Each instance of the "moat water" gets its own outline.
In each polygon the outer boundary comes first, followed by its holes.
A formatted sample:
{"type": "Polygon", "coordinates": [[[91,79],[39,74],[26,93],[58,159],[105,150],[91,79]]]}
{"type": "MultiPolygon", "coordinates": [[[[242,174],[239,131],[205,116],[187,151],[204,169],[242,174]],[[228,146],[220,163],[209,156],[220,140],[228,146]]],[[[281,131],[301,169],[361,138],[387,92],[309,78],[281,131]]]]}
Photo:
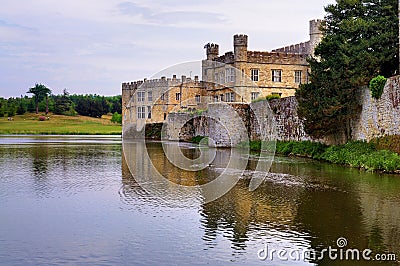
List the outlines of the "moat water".
{"type": "MultiPolygon", "coordinates": [[[[129,160],[136,160],[136,165],[146,168],[135,146],[123,146],[120,137],[104,136],[77,136],[71,137],[47,136],[1,136],[0,141],[0,265],[227,265],[376,265],[377,261],[330,259],[326,255],[321,262],[317,259],[297,260],[296,255],[305,250],[313,250],[319,255],[327,247],[338,248],[337,239],[346,240],[343,249],[373,250],[373,254],[396,254],[400,260],[400,176],[366,172],[311,160],[276,156],[266,180],[254,191],[249,191],[249,178],[242,178],[225,196],[205,204],[200,194],[176,194],[167,186],[159,188],[160,195],[153,194],[138,183],[124,156],[124,149],[131,149],[129,160]],[[265,254],[265,247],[276,252],[264,260],[259,259],[265,254]],[[283,250],[288,252],[279,259],[277,252],[283,250]]],[[[205,170],[189,174],[168,162],[160,143],[147,143],[146,148],[152,163],[168,179],[176,184],[193,185],[202,183],[217,176],[221,170],[217,163],[210,164],[205,170]]],[[[194,145],[181,144],[180,148],[187,157],[195,157],[198,150],[194,145]]],[[[257,154],[251,154],[246,172],[251,172],[258,159],[257,154]]],[[[216,154],[220,162],[227,161],[230,154],[229,150],[222,150],[216,154]]],[[[384,262],[390,266],[399,262],[384,262]]]]}

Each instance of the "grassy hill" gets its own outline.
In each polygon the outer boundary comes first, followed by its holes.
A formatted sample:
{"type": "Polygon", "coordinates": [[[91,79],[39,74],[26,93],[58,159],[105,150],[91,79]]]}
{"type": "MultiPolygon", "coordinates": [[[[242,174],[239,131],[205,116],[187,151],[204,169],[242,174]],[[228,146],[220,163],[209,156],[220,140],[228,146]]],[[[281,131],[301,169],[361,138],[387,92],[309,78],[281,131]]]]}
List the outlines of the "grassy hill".
{"type": "Polygon", "coordinates": [[[111,116],[104,116],[101,118],[94,118],[82,116],[68,116],[49,114],[46,116],[50,118],[40,122],[39,117],[45,115],[41,114],[27,113],[28,114],[14,116],[12,121],[8,121],[8,117],[0,117],[0,134],[39,134],[82,135],[120,135],[122,130],[121,125],[110,122],[111,116]]]}

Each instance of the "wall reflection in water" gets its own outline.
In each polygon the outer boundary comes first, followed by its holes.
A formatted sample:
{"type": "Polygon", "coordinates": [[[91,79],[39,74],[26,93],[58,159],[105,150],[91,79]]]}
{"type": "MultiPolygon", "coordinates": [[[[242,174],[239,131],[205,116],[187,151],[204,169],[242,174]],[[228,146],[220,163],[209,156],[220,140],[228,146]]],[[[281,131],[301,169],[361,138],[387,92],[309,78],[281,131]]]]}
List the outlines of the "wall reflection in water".
{"type": "MultiPolygon", "coordinates": [[[[222,238],[230,241],[232,249],[238,252],[245,250],[256,241],[267,241],[278,247],[282,241],[286,246],[310,248],[321,250],[329,246],[336,247],[336,240],[340,237],[348,238],[349,248],[371,249],[375,252],[394,252],[400,255],[400,180],[397,176],[375,174],[303,159],[277,157],[264,183],[254,192],[249,191],[249,176],[257,160],[257,155],[252,155],[244,174],[235,187],[223,196],[211,202],[205,204],[201,189],[194,193],[183,190],[177,191],[162,179],[166,179],[176,184],[191,186],[202,184],[216,178],[232,155],[230,150],[217,150],[215,161],[203,170],[194,172],[184,171],[171,164],[158,143],[146,143],[153,170],[148,161],[143,159],[143,148],[136,150],[135,146],[130,145],[129,152],[123,151],[129,160],[135,162],[129,166],[123,157],[122,170],[123,174],[121,196],[129,204],[139,199],[158,208],[171,202],[183,206],[198,206],[201,216],[201,225],[204,231],[203,239],[206,246],[211,248],[218,245],[222,238]],[[147,181],[157,185],[157,194],[148,193],[135,181],[137,173],[155,174],[155,171],[164,174],[159,180],[140,180],[141,185],[147,181]]],[[[199,151],[192,147],[183,147],[183,153],[189,158],[196,158],[199,151]]],[[[330,261],[321,261],[318,265],[324,265],[330,261]]],[[[357,263],[351,265],[362,265],[361,261],[357,263]]]]}

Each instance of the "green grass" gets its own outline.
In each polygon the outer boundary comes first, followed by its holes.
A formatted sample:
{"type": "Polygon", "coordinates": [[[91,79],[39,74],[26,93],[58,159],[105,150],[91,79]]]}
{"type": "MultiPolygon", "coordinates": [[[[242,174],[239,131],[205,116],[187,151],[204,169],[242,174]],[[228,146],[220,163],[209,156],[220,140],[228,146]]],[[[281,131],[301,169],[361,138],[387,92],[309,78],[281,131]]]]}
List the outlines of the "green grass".
{"type": "MultiPolygon", "coordinates": [[[[337,164],[346,165],[351,167],[360,168],[371,171],[383,171],[393,173],[393,172],[400,173],[400,155],[392,151],[377,148],[376,144],[359,141],[353,141],[344,145],[332,146],[328,146],[320,143],[307,141],[295,142],[297,141],[277,141],[276,146],[276,153],[278,154],[300,156],[326,161],[337,164]]],[[[261,146],[261,141],[252,141],[250,144],[250,149],[258,151],[261,146]]]]}
{"type": "Polygon", "coordinates": [[[71,116],[55,115],[51,114],[47,115],[51,119],[44,121],[39,121],[39,117],[44,114],[34,114],[31,113],[23,115],[18,115],[13,117],[13,121],[8,121],[7,117],[0,117],[0,134],[33,134],[56,135],[120,135],[122,130],[121,125],[110,122],[111,117],[105,116],[101,118],[94,118],[82,116],[71,116]]]}

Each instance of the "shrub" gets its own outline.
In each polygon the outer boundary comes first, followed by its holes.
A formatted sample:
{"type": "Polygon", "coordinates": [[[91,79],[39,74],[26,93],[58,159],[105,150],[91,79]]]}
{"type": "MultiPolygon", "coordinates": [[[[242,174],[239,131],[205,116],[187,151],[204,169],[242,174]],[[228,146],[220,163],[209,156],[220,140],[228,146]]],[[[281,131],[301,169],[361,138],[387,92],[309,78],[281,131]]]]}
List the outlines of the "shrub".
{"type": "Polygon", "coordinates": [[[111,121],[112,122],[122,124],[122,115],[117,113],[116,111],[112,116],[111,121]]]}
{"type": "Polygon", "coordinates": [[[266,95],[266,100],[270,101],[271,100],[275,99],[279,99],[282,97],[278,94],[272,94],[267,96],[266,95]]]}
{"type": "Polygon", "coordinates": [[[278,94],[270,94],[272,95],[268,95],[264,97],[260,97],[254,100],[252,100],[252,104],[253,103],[264,101],[269,101],[275,99],[279,99],[282,97],[278,94]]]}
{"type": "Polygon", "coordinates": [[[379,99],[381,96],[383,92],[386,81],[387,80],[384,76],[378,75],[378,76],[372,79],[369,84],[369,88],[371,92],[372,97],[376,98],[374,99],[379,99]]]}
{"type": "Polygon", "coordinates": [[[310,157],[316,159],[321,159],[322,154],[324,153],[328,146],[324,144],[318,142],[304,141],[299,142],[295,141],[288,141],[286,142],[278,141],[276,147],[276,152],[281,154],[288,155],[292,154],[293,155],[301,156],[306,157],[310,157]]]}
{"type": "Polygon", "coordinates": [[[389,150],[397,153],[400,154],[400,135],[393,135],[389,136],[386,136],[378,138],[371,140],[371,142],[375,144],[376,148],[379,150],[389,150]]]}

